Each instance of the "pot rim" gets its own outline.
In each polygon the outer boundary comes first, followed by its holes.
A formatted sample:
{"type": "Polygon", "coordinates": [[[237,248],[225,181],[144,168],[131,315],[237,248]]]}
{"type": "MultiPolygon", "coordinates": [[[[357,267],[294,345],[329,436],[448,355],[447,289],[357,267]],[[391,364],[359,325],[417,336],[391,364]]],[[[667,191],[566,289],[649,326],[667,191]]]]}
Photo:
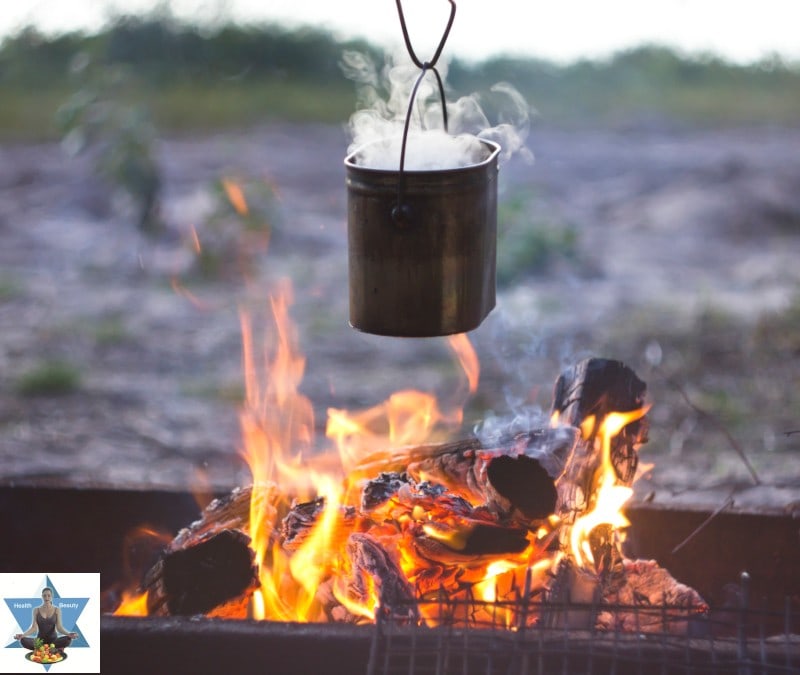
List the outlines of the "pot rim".
{"type": "MultiPolygon", "coordinates": [[[[483,161],[465,166],[431,170],[413,170],[403,169],[403,175],[422,176],[433,174],[442,174],[454,172],[467,172],[482,168],[495,162],[501,150],[501,146],[496,142],[476,137],[481,143],[489,149],[489,154],[483,161]]],[[[368,167],[357,163],[356,158],[363,149],[386,141],[389,138],[382,138],[361,145],[345,157],[344,163],[347,168],[386,176],[401,174],[400,169],[380,169],[368,167]]]]}

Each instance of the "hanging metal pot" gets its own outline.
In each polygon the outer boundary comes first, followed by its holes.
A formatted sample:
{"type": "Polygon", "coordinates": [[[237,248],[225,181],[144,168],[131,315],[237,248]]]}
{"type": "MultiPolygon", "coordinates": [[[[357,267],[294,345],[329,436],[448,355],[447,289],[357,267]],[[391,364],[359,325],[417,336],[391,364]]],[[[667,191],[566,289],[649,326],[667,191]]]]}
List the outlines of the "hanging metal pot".
{"type": "Polygon", "coordinates": [[[435,66],[452,24],[456,6],[452,0],[450,20],[434,57],[430,62],[419,62],[410,44],[400,3],[396,0],[406,45],[413,61],[422,71],[413,88],[404,127],[398,171],[370,168],[363,160],[364,147],[345,158],[348,204],[350,323],[355,328],[373,334],[404,337],[430,337],[465,332],[476,328],[495,306],[497,215],[497,187],[499,146],[489,141],[480,141],[483,157],[476,163],[458,168],[427,171],[405,171],[406,150],[410,120],[417,89],[429,69],[434,73],[439,86],[445,132],[447,128],[447,112],[442,81],[435,66]]]}
{"type": "Polygon", "coordinates": [[[500,147],[484,140],[485,158],[479,164],[448,170],[399,172],[373,169],[360,165],[358,151],[345,159],[347,177],[350,305],[350,323],[355,328],[373,334],[409,337],[426,337],[465,332],[476,328],[495,306],[498,156],[500,147]],[[398,202],[398,184],[403,182],[402,199],[398,202]]]}

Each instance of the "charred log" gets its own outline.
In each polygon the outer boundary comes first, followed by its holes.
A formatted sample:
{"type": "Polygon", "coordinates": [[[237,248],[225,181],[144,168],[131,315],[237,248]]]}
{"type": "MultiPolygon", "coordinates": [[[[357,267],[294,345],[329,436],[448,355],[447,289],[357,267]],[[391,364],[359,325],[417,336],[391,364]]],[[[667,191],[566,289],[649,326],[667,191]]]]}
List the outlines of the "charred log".
{"type": "Polygon", "coordinates": [[[280,523],[280,537],[284,548],[291,550],[298,548],[307,537],[317,520],[323,512],[325,507],[325,499],[321,497],[311,501],[292,505],[289,512],[280,523]]]}
{"type": "Polygon", "coordinates": [[[275,508],[271,501],[276,487],[269,485],[256,487],[252,486],[234,488],[228,495],[212,500],[203,511],[199,519],[179,531],[175,538],[170,544],[168,550],[173,551],[190,546],[212,534],[227,530],[236,530],[248,533],[253,491],[256,491],[257,508],[263,510],[267,519],[273,519],[275,515],[275,508]]]}
{"type": "MultiPolygon", "coordinates": [[[[284,549],[289,552],[295,551],[302,546],[310,534],[315,524],[324,511],[326,502],[322,496],[309,502],[293,503],[287,514],[282,520],[278,531],[281,544],[284,549]]],[[[337,524],[341,531],[343,537],[352,530],[358,515],[354,507],[341,506],[337,524]]]]}
{"type": "Polygon", "coordinates": [[[204,613],[215,615],[240,615],[242,605],[259,585],[257,571],[249,537],[236,530],[222,530],[187,547],[165,552],[145,578],[145,587],[148,591],[148,614],[185,615],[204,613]]]}
{"type": "MultiPolygon", "coordinates": [[[[558,413],[560,423],[580,429],[591,416],[595,422],[589,430],[583,429],[586,442],[593,442],[601,423],[610,413],[636,411],[645,405],[646,386],[631,369],[621,362],[602,358],[589,358],[564,371],[559,377],[555,385],[552,408],[553,412],[558,413]]],[[[648,421],[644,418],[631,422],[612,440],[611,459],[619,480],[629,485],[634,477],[638,460],[636,448],[647,441],[648,421]]],[[[570,462],[574,465],[580,462],[570,462]]]]}
{"type": "Polygon", "coordinates": [[[438,506],[440,510],[456,515],[467,516],[475,510],[471,503],[456,493],[452,492],[444,485],[428,481],[418,482],[407,474],[393,472],[381,474],[364,485],[361,502],[364,514],[380,517],[389,516],[396,517],[398,512],[411,512],[416,506],[426,511],[432,511],[438,506]]]}
{"type": "Polygon", "coordinates": [[[549,586],[545,590],[544,595],[545,601],[542,616],[543,625],[552,628],[589,629],[595,625],[599,601],[602,594],[599,577],[580,568],[569,558],[563,558],[559,564],[549,586]]]}
{"type": "Polygon", "coordinates": [[[518,510],[526,519],[531,521],[543,519],[554,512],[557,498],[557,493],[553,479],[538,461],[523,455],[515,457],[503,455],[489,460],[487,467],[487,478],[490,484],[498,494],[507,500],[511,509],[518,510]]]}
{"type": "Polygon", "coordinates": [[[273,517],[275,508],[270,501],[274,486],[248,487],[236,488],[227,495],[212,501],[203,511],[200,518],[181,530],[162,553],[157,563],[145,575],[141,590],[148,591],[148,613],[158,615],[171,615],[204,613],[211,616],[246,617],[249,596],[258,585],[257,567],[248,537],[251,502],[255,489],[257,502],[269,517],[273,517]]]}
{"type": "Polygon", "coordinates": [[[385,503],[396,495],[404,486],[413,485],[414,482],[406,472],[381,472],[378,476],[368,481],[365,485],[362,491],[361,502],[361,508],[363,512],[367,513],[372,511],[385,503]]]}
{"type": "Polygon", "coordinates": [[[596,628],[618,632],[691,634],[708,613],[709,607],[697,591],[675,580],[668,571],[652,560],[620,560],[614,574],[605,579],[593,572],[579,568],[571,559],[564,557],[545,592],[542,620],[547,627],[565,627],[575,629],[589,629],[596,628]]]}
{"type": "Polygon", "coordinates": [[[419,451],[411,453],[414,458],[407,466],[408,473],[415,479],[423,478],[441,484],[472,503],[483,505],[500,519],[515,519],[529,524],[545,518],[554,512],[557,498],[555,483],[577,438],[577,430],[561,428],[537,430],[520,434],[492,448],[475,447],[474,441],[465,441],[463,445],[449,444],[438,449],[428,446],[432,451],[425,457],[419,451]]]}
{"type": "MultiPolygon", "coordinates": [[[[566,370],[558,379],[554,390],[553,411],[560,423],[582,431],[565,464],[565,469],[557,482],[558,499],[556,513],[568,525],[573,523],[576,517],[590,508],[590,501],[597,490],[599,470],[603,462],[601,444],[596,441],[602,424],[610,414],[640,411],[644,407],[646,386],[631,369],[618,361],[589,358],[566,370]]],[[[630,485],[633,481],[638,463],[638,447],[647,440],[648,421],[643,416],[626,424],[610,441],[610,461],[614,469],[618,484],[630,485]]]]}

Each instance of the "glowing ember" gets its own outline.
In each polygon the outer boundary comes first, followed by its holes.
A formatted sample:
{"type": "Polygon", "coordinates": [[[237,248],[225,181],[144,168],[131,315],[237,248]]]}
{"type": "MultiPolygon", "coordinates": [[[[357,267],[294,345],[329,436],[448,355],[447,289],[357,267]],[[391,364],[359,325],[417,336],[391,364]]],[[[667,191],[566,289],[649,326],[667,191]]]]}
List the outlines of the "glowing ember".
{"type": "Polygon", "coordinates": [[[498,593],[499,577],[507,572],[518,569],[519,565],[513,562],[504,560],[500,560],[489,564],[487,567],[484,579],[477,583],[475,587],[482,600],[489,602],[496,602],[498,599],[498,593]]]}

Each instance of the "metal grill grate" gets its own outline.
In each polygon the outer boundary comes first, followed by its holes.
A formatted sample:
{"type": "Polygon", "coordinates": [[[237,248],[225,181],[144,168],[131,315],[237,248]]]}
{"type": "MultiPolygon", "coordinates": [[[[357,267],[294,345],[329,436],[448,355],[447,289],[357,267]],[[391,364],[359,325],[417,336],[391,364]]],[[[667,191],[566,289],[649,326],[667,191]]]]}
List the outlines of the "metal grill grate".
{"type": "Polygon", "coordinates": [[[556,605],[539,602],[485,602],[473,600],[449,600],[442,595],[438,600],[380,609],[373,634],[367,675],[556,675],[604,673],[654,675],[692,674],[696,673],[750,675],[800,673],[800,636],[792,633],[800,627],[800,616],[787,599],[784,611],[777,612],[744,607],[714,611],[701,616],[692,608],[610,605],[556,605]],[[432,616],[441,617],[436,627],[425,626],[409,617],[432,616]],[[613,626],[603,630],[599,625],[613,626]]]}

